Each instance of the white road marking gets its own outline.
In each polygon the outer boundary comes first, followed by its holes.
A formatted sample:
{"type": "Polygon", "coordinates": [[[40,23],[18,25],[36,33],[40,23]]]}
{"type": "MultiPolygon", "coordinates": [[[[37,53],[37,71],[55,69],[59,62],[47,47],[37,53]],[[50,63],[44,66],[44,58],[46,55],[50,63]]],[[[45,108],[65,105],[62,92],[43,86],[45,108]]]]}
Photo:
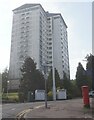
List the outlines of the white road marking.
{"type": "Polygon", "coordinates": [[[42,105],[34,107],[34,109],[37,109],[44,106],[45,105],[42,105]]]}
{"type": "MultiPolygon", "coordinates": [[[[26,109],[22,111],[16,115],[17,118],[21,118],[22,116],[25,117],[25,115],[29,112],[33,110],[33,109],[32,109],[26,109]]],[[[44,106],[44,104],[39,106],[34,107],[35,110],[36,108],[37,109],[44,106]]]]}
{"type": "Polygon", "coordinates": [[[10,109],[13,110],[15,110],[15,108],[10,109]]]}

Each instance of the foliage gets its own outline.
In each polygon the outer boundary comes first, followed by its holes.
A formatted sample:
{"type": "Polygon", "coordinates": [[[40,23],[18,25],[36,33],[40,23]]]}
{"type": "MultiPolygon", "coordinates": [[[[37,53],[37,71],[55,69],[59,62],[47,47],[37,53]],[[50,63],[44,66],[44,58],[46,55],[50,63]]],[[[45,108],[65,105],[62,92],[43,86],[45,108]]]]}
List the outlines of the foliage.
{"type": "Polygon", "coordinates": [[[2,90],[2,74],[0,72],[0,93],[2,90]]]}
{"type": "Polygon", "coordinates": [[[19,95],[19,100],[20,102],[24,102],[24,93],[20,91],[19,90],[18,97],[19,95]]]}
{"type": "Polygon", "coordinates": [[[29,91],[32,91],[34,93],[35,90],[38,89],[44,89],[44,77],[40,71],[36,69],[36,63],[34,63],[34,61],[29,57],[25,59],[24,63],[21,68],[22,78],[21,76],[20,84],[19,95],[20,95],[25,99],[23,100],[27,100],[27,99],[28,95],[27,97],[29,91]]]}
{"type": "Polygon", "coordinates": [[[8,95],[7,97],[7,93],[3,93],[2,96],[2,100],[7,100],[17,102],[19,101],[18,93],[8,93],[8,95]]]}
{"type": "Polygon", "coordinates": [[[8,69],[6,68],[2,74],[2,86],[3,92],[7,92],[7,88],[8,82],[7,84],[8,78],[8,69]]]}
{"type": "Polygon", "coordinates": [[[76,85],[76,80],[70,80],[71,88],[71,94],[72,98],[80,97],[81,95],[81,93],[79,89],[78,88],[77,83],[76,85]]]}
{"type": "Polygon", "coordinates": [[[72,85],[70,81],[71,80],[67,78],[66,73],[64,73],[63,80],[62,79],[63,83],[63,88],[67,90],[67,95],[72,97],[72,85]]]}
{"type": "Polygon", "coordinates": [[[51,91],[52,89],[53,84],[52,77],[52,68],[48,76],[47,83],[47,91],[51,91]]]}
{"type": "Polygon", "coordinates": [[[86,70],[88,83],[89,88],[92,88],[94,91],[94,57],[91,53],[90,55],[88,55],[85,57],[87,62],[86,66],[86,70]]]}
{"type": "Polygon", "coordinates": [[[79,90],[81,91],[81,86],[88,85],[87,76],[86,77],[86,72],[83,67],[81,63],[79,63],[77,68],[76,77],[76,83],[77,85],[79,90]]]}
{"type": "Polygon", "coordinates": [[[48,93],[48,100],[53,100],[53,93],[54,92],[50,91],[48,93]]]}
{"type": "Polygon", "coordinates": [[[78,88],[77,83],[76,85],[76,80],[71,80],[68,78],[67,77],[65,72],[64,75],[62,82],[63,80],[63,88],[67,90],[67,95],[68,99],[75,98],[81,96],[81,92],[80,91],[78,88]]]}
{"type": "MultiPolygon", "coordinates": [[[[48,77],[47,84],[47,90],[50,91],[52,90],[53,82],[52,69],[51,70],[48,77]]],[[[55,82],[56,88],[61,87],[61,83],[60,85],[61,82],[58,71],[55,69],[55,82]]]]}
{"type": "Polygon", "coordinates": [[[63,79],[63,86],[65,90],[66,88],[69,92],[70,88],[70,81],[67,77],[65,72],[64,74],[63,79]]]}

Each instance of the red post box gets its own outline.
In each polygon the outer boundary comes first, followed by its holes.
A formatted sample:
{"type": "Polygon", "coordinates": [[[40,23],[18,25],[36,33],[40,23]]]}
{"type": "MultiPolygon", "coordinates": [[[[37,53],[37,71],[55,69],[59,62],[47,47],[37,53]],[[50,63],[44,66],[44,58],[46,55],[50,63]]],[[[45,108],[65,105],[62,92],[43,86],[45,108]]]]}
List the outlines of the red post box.
{"type": "Polygon", "coordinates": [[[88,86],[82,86],[82,93],[83,99],[84,107],[90,108],[89,93],[89,91],[88,86]]]}

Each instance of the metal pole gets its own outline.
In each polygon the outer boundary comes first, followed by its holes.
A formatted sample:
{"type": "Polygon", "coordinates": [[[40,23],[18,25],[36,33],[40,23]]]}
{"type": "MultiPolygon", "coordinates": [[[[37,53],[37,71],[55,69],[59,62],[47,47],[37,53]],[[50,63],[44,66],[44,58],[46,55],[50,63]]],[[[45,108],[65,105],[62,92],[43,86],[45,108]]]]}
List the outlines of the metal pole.
{"type": "MultiPolygon", "coordinates": [[[[53,39],[52,40],[53,45],[52,48],[52,70],[53,82],[53,99],[55,102],[56,98],[56,92],[55,79],[55,75],[54,62],[54,31],[52,34],[53,39]]],[[[53,17],[52,19],[52,26],[54,30],[53,23],[53,17]]]]}
{"type": "Polygon", "coordinates": [[[44,65],[44,72],[45,84],[45,108],[47,108],[47,78],[46,71],[47,67],[48,66],[44,65]]]}
{"type": "Polygon", "coordinates": [[[55,102],[56,98],[56,93],[55,80],[55,70],[53,65],[53,99],[55,102]]]}
{"type": "Polygon", "coordinates": [[[46,83],[46,77],[45,79],[45,108],[47,108],[47,83],[46,85],[47,81],[46,83]]]}

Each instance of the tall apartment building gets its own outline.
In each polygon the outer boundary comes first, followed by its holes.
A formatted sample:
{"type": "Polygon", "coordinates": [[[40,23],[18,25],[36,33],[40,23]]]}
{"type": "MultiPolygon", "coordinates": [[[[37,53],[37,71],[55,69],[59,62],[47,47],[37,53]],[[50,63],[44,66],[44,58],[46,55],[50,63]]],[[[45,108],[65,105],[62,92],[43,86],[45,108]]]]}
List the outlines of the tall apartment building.
{"type": "Polygon", "coordinates": [[[21,75],[20,69],[26,57],[31,57],[37,64],[37,70],[38,68],[41,72],[43,68],[43,63],[47,63],[48,69],[49,72],[54,62],[54,66],[58,71],[61,79],[62,78],[63,78],[64,71],[68,77],[70,76],[69,65],[68,45],[67,34],[67,26],[61,14],[55,13],[51,13],[44,11],[44,10],[40,4],[25,4],[21,6],[13,10],[13,20],[11,42],[11,47],[10,62],[9,71],[10,89],[14,89],[18,88],[19,84],[19,80],[21,75]]]}

